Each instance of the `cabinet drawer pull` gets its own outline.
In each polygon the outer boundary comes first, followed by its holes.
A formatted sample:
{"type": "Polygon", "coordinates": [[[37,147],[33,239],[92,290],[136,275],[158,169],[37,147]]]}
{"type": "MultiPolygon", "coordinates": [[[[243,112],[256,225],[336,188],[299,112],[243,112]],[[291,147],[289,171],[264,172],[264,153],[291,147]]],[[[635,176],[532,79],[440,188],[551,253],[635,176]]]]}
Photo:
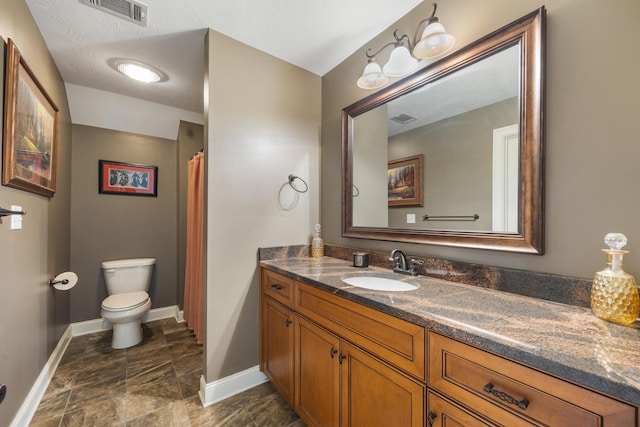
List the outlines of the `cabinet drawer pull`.
{"type": "Polygon", "coordinates": [[[437,417],[437,414],[431,411],[429,411],[428,416],[428,426],[431,427],[433,426],[435,421],[437,417]]]}
{"type": "Polygon", "coordinates": [[[526,410],[530,402],[526,399],[518,400],[514,398],[506,393],[495,389],[492,383],[489,383],[483,387],[484,391],[494,395],[495,396],[508,403],[514,404],[523,410],[526,410]]]}
{"type": "Polygon", "coordinates": [[[333,359],[335,354],[339,351],[335,350],[337,349],[331,348],[330,353],[331,358],[333,359]]]}
{"type": "Polygon", "coordinates": [[[275,284],[271,285],[271,289],[272,288],[276,290],[278,290],[278,291],[283,289],[283,286],[278,284],[275,284]]]}

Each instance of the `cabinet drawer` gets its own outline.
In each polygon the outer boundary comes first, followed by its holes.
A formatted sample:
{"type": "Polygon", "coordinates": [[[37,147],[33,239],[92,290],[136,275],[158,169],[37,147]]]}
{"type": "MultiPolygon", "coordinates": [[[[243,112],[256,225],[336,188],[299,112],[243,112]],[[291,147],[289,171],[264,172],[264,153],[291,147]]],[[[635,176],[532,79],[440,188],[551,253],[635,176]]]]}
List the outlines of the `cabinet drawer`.
{"type": "Polygon", "coordinates": [[[461,408],[457,405],[449,400],[434,393],[429,390],[427,400],[427,404],[428,412],[427,419],[429,427],[494,427],[494,425],[488,423],[472,413],[461,408]]]}
{"type": "Polygon", "coordinates": [[[280,302],[290,308],[293,308],[293,300],[294,280],[269,270],[262,268],[262,277],[261,284],[263,293],[280,302]]]}
{"type": "Polygon", "coordinates": [[[463,405],[501,424],[511,426],[527,426],[531,425],[612,427],[635,426],[635,408],[617,401],[543,373],[440,335],[429,332],[429,386],[447,395],[463,405]]]}
{"type": "Polygon", "coordinates": [[[300,282],[295,281],[295,310],[310,319],[340,336],[360,346],[375,355],[421,380],[425,381],[425,328],[414,324],[318,289],[300,282]]]}

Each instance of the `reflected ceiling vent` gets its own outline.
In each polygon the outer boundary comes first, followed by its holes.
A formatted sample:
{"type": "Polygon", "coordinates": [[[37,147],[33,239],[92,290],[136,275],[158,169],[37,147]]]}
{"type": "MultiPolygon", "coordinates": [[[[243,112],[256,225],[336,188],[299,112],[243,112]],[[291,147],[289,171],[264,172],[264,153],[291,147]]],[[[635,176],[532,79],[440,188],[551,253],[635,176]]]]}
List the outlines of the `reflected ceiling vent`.
{"type": "Polygon", "coordinates": [[[126,20],[142,26],[147,26],[147,12],[148,6],[137,1],[123,0],[82,0],[82,3],[126,20]]]}
{"type": "Polygon", "coordinates": [[[411,122],[417,120],[416,118],[407,114],[403,113],[402,113],[398,115],[390,118],[390,120],[401,124],[406,124],[411,122]]]}

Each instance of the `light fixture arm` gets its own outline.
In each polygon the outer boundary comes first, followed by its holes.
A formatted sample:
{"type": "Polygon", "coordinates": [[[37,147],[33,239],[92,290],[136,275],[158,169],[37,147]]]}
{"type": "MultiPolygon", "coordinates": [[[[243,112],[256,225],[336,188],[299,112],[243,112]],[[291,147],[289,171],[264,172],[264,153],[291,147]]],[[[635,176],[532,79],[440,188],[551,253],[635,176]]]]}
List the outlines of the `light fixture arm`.
{"type": "Polygon", "coordinates": [[[412,48],[411,41],[408,35],[404,34],[402,36],[398,37],[397,33],[399,29],[396,29],[393,34],[396,41],[394,42],[390,42],[385,45],[381,48],[374,54],[370,54],[371,49],[369,48],[365,54],[369,59],[373,58],[383,51],[386,47],[391,46],[397,47],[403,45],[403,41],[405,38],[410,51],[412,48]]]}
{"type": "Polygon", "coordinates": [[[370,59],[374,58],[386,48],[390,46],[396,46],[397,44],[397,42],[389,42],[383,46],[376,52],[374,54],[370,54],[371,48],[367,49],[365,55],[370,59]]]}
{"type": "Polygon", "coordinates": [[[399,37],[397,36],[398,28],[393,33],[396,42],[390,42],[386,44],[373,54],[370,54],[371,48],[367,49],[366,56],[370,59],[376,56],[389,46],[393,46],[396,47],[402,45],[404,40],[406,39],[406,43],[410,52],[411,52],[419,40],[423,30],[431,23],[438,22],[438,18],[435,16],[437,8],[437,3],[433,3],[433,7],[431,15],[418,23],[414,33],[413,42],[406,33],[399,37]]]}

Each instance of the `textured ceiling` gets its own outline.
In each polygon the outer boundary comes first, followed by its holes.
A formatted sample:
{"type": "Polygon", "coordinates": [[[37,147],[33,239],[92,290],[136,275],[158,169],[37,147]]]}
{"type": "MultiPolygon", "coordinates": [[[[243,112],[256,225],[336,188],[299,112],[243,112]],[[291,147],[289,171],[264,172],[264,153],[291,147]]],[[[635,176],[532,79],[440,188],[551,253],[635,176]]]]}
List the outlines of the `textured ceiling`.
{"type": "Polygon", "coordinates": [[[140,26],[82,4],[80,0],[26,0],[65,82],[126,95],[201,113],[204,60],[204,36],[208,27],[232,38],[321,76],[337,65],[368,41],[419,4],[421,0],[149,0],[142,1],[149,6],[147,27],[140,26]],[[169,81],[155,84],[144,84],[129,80],[110,68],[108,61],[114,58],[129,58],[144,62],[161,69],[169,75],[169,81]]]}

